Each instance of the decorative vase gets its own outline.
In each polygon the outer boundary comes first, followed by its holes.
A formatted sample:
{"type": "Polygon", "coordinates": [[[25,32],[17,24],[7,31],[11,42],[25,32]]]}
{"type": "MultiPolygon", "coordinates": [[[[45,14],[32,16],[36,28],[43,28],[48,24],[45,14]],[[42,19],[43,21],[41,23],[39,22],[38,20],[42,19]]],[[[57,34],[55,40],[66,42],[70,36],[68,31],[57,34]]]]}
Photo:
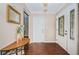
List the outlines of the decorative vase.
{"type": "Polygon", "coordinates": [[[21,33],[18,33],[17,36],[17,43],[22,40],[22,36],[21,33]]]}

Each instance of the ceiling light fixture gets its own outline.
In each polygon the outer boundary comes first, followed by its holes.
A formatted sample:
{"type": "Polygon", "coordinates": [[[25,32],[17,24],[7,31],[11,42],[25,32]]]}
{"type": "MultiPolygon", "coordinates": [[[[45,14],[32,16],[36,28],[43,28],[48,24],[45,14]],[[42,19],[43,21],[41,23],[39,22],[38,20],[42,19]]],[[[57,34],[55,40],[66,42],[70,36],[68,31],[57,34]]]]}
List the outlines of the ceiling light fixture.
{"type": "Polygon", "coordinates": [[[43,3],[43,11],[45,12],[49,11],[47,10],[48,8],[48,3],[43,3]]]}

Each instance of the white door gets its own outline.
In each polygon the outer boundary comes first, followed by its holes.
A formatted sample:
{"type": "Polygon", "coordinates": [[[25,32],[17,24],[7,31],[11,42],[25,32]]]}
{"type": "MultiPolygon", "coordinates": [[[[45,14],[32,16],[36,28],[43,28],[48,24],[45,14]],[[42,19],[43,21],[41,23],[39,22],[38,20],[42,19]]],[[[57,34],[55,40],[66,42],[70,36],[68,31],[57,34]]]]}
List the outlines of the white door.
{"type": "Polygon", "coordinates": [[[45,31],[44,27],[45,28],[44,24],[45,26],[44,17],[40,15],[41,16],[34,16],[33,19],[33,42],[43,42],[44,40],[44,29],[45,31]]]}

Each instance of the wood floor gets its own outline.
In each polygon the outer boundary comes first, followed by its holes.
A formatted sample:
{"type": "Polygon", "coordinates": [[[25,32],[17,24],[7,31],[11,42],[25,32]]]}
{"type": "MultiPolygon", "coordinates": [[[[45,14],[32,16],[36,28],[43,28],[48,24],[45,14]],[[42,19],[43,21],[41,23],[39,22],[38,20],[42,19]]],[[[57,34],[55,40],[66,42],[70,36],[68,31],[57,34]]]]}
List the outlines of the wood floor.
{"type": "Polygon", "coordinates": [[[55,43],[33,43],[31,44],[30,44],[29,48],[26,53],[28,54],[26,55],[68,55],[68,53],[62,48],[57,44],[55,43]]]}

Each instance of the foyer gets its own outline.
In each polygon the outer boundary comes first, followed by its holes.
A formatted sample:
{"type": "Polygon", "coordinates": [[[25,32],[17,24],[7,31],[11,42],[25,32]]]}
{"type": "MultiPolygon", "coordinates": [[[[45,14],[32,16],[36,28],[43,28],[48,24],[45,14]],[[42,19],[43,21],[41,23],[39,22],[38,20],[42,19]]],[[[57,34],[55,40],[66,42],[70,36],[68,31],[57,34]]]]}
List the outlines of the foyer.
{"type": "MultiPolygon", "coordinates": [[[[79,4],[75,3],[8,3],[10,4],[4,3],[0,3],[0,51],[3,51],[2,49],[6,50],[4,48],[8,46],[8,47],[10,46],[11,47],[10,50],[13,50],[11,49],[13,45],[9,45],[15,42],[17,42],[17,38],[19,37],[20,38],[30,39],[28,40],[22,41],[26,44],[28,43],[24,41],[29,41],[28,44],[29,42],[28,47],[28,48],[27,50],[27,45],[22,44],[24,49],[25,50],[20,52],[23,53],[21,52],[27,53],[24,55],[78,55],[79,53],[79,38],[78,40],[79,36],[78,24],[79,20],[78,22],[79,10],[78,12],[79,8],[79,4]],[[19,36],[16,34],[18,33],[22,34],[19,36]],[[19,29],[17,31],[17,28],[21,28],[19,29]]],[[[15,53],[11,54],[12,55],[16,54],[16,53],[16,50],[12,49],[15,50],[10,52],[15,52],[15,53]]],[[[8,55],[10,53],[9,51],[8,55]]],[[[16,47],[15,45],[14,47],[16,47]]],[[[20,45],[19,47],[21,47],[20,45]]],[[[19,49],[20,51],[20,48],[19,49]]],[[[1,52],[0,53],[1,55],[1,52]]]]}

